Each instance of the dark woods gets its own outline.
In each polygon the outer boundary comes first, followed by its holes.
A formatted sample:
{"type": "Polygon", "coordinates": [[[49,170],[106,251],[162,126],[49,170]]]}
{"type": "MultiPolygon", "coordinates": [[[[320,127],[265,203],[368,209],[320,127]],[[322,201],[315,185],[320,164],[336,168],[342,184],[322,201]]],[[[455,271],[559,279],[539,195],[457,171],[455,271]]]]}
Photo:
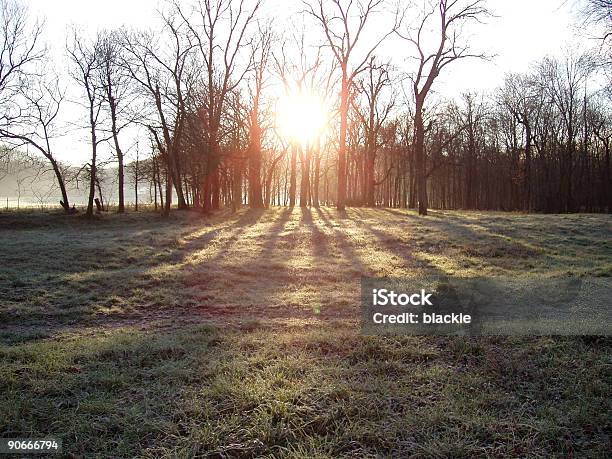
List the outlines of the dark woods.
{"type": "MultiPolygon", "coordinates": [[[[124,211],[124,173],[153,184],[155,204],[167,214],[172,206],[210,211],[225,207],[309,206],[330,205],[409,207],[426,214],[427,208],[554,212],[609,212],[612,208],[610,150],[612,138],[612,97],[608,75],[610,60],[609,33],[596,53],[567,52],[563,58],[545,58],[525,74],[509,74],[493,94],[466,93],[447,101],[435,93],[436,79],[442,74],[451,75],[454,60],[488,57],[472,51],[461,32],[489,16],[482,1],[469,2],[441,0],[395,12],[383,0],[365,2],[307,1],[300,16],[309,31],[282,37],[263,17],[261,1],[201,0],[192,5],[169,4],[160,30],[100,32],[94,41],[75,31],[67,41],[72,76],[81,90],[90,148],[86,171],[90,180],[88,215],[93,213],[100,144],[108,145],[118,165],[119,211],[124,211]],[[321,136],[306,143],[285,138],[276,127],[275,101],[288,91],[312,91],[329,103],[329,122],[321,136]],[[147,135],[151,154],[126,164],[126,128],[136,126],[147,135]],[[407,54],[393,63],[380,60],[377,53],[385,40],[400,40],[407,54]],[[400,71],[396,68],[408,56],[416,56],[414,68],[400,71]],[[391,17],[388,29],[380,29],[381,17],[391,17]],[[432,24],[434,38],[422,39],[432,24]]],[[[51,161],[68,207],[63,177],[54,157],[52,128],[63,97],[56,78],[46,82],[34,68],[43,62],[38,33],[31,35],[23,8],[3,0],[4,27],[15,35],[14,43],[4,41],[12,60],[2,57],[0,140],[13,145],[32,147],[51,161]]]]}

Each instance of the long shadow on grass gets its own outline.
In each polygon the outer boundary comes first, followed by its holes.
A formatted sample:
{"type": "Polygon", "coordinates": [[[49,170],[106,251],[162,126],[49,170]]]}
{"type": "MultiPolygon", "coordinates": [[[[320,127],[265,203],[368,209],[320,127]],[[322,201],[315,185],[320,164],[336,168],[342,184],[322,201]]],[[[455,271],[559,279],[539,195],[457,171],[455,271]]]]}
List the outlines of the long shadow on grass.
{"type": "MultiPolygon", "coordinates": [[[[73,253],[76,242],[69,243],[62,247],[60,255],[70,254],[63,264],[50,266],[44,264],[33,269],[29,279],[20,278],[18,283],[4,286],[4,282],[10,282],[10,276],[5,276],[0,283],[0,291],[5,291],[0,318],[5,325],[28,325],[58,331],[66,327],[74,328],[91,319],[108,320],[147,312],[142,310],[165,308],[189,300],[183,280],[189,278],[188,267],[193,256],[210,245],[215,240],[229,231],[230,235],[218,248],[212,259],[205,262],[214,265],[225,256],[227,248],[239,239],[240,233],[260,219],[263,211],[245,211],[233,222],[217,228],[206,229],[189,226],[191,233],[180,237],[188,240],[184,243],[178,240],[178,235],[185,229],[184,222],[158,222],[159,216],[154,223],[158,226],[148,232],[137,226],[116,228],[119,251],[96,246],[95,262],[88,271],[79,263],[73,253]],[[129,255],[133,248],[140,254],[133,261],[129,255]]],[[[88,244],[95,242],[96,229],[93,234],[84,234],[88,244]]],[[[40,333],[35,330],[25,333],[35,339],[40,333]]],[[[103,244],[113,240],[108,236],[97,243],[103,244]]],[[[206,220],[201,220],[203,228],[210,223],[206,220]]],[[[45,247],[44,252],[56,250],[52,247],[45,247]]]]}
{"type": "Polygon", "coordinates": [[[52,434],[62,439],[65,456],[134,457],[501,457],[532,456],[545,457],[605,457],[608,450],[609,406],[605,367],[611,350],[609,339],[595,347],[578,340],[544,338],[518,341],[449,339],[442,348],[436,339],[363,337],[350,327],[326,326],[312,328],[262,326],[236,329],[187,328],[169,333],[122,331],[53,343],[41,342],[0,351],[4,363],[0,377],[0,435],[4,437],[45,436],[52,434]]]}
{"type": "MultiPolygon", "coordinates": [[[[332,230],[336,244],[339,248],[345,260],[347,260],[351,266],[355,268],[359,271],[360,275],[364,275],[366,273],[367,269],[362,259],[358,256],[346,234],[339,230],[337,225],[332,222],[329,216],[329,210],[327,209],[316,208],[315,211],[318,217],[328,229],[332,230]]],[[[350,219],[345,212],[339,212],[340,219],[350,220],[350,219]]]]}
{"type": "MultiPolygon", "coordinates": [[[[347,325],[299,326],[278,327],[266,325],[216,330],[206,327],[177,329],[170,332],[118,330],[103,334],[0,348],[0,437],[59,435],[63,441],[65,456],[144,457],[350,457],[526,457],[605,457],[609,449],[609,339],[590,343],[580,339],[463,339],[363,337],[347,325]]],[[[338,241],[344,260],[365,272],[365,266],[348,237],[321,211],[321,222],[338,241]]],[[[279,252],[278,238],[291,214],[287,209],[265,232],[260,258],[269,259],[279,252]]],[[[391,242],[385,231],[372,227],[371,234],[383,248],[391,242]]],[[[412,255],[394,247],[388,249],[404,257],[406,265],[416,262],[412,255]]],[[[311,236],[319,233],[310,224],[307,209],[301,217],[311,236]]],[[[262,293],[271,294],[279,287],[271,282],[262,293]]],[[[260,279],[269,282],[266,271],[260,271],[260,279]]]]}
{"type": "MultiPolygon", "coordinates": [[[[312,256],[319,259],[329,257],[329,251],[327,235],[323,232],[317,223],[313,219],[312,209],[308,208],[301,208],[302,213],[301,222],[310,230],[311,234],[312,256]]],[[[317,215],[322,215],[317,212],[317,215]]],[[[316,211],[319,211],[318,207],[316,211]]]]}
{"type": "Polygon", "coordinates": [[[276,248],[278,241],[278,236],[285,228],[294,210],[293,208],[284,208],[279,211],[279,215],[276,222],[266,231],[265,240],[259,253],[258,257],[265,259],[270,258],[271,255],[276,248]]]}
{"type": "Polygon", "coordinates": [[[285,208],[281,210],[263,211],[268,216],[272,216],[267,227],[260,226],[249,241],[238,241],[235,250],[229,250],[221,256],[217,256],[210,260],[202,263],[201,268],[211,275],[216,281],[209,286],[211,291],[215,291],[215,300],[209,304],[219,307],[234,314],[241,314],[246,315],[259,313],[271,300],[280,288],[286,283],[285,265],[292,253],[281,253],[278,247],[280,233],[282,233],[292,214],[292,209],[285,208]]]}
{"type": "Polygon", "coordinates": [[[454,242],[461,247],[464,255],[481,257],[488,264],[495,266],[495,259],[501,257],[535,258],[542,255],[542,249],[516,236],[508,236],[481,225],[476,229],[470,219],[466,222],[467,217],[462,217],[440,212],[432,211],[428,217],[421,217],[411,216],[403,212],[391,209],[381,209],[385,212],[398,216],[408,218],[412,217],[411,221],[419,223],[419,228],[414,228],[415,231],[426,231],[433,228],[444,235],[444,243],[454,242]]]}
{"type": "Polygon", "coordinates": [[[596,218],[595,222],[570,220],[569,226],[559,226],[558,216],[544,215],[514,215],[512,219],[504,215],[494,215],[490,216],[477,214],[470,219],[446,213],[440,215],[438,222],[454,226],[457,232],[465,234],[475,242],[475,253],[490,260],[505,256],[523,259],[537,259],[545,266],[556,266],[558,270],[568,265],[576,269],[577,254],[583,254],[580,258],[588,262],[581,269],[593,269],[590,257],[585,255],[589,252],[596,256],[605,253],[611,253],[605,237],[601,237],[608,232],[605,221],[596,218]]]}
{"type": "MultiPolygon", "coordinates": [[[[380,229],[372,225],[370,220],[362,219],[362,227],[371,234],[373,235],[377,244],[398,256],[403,260],[406,271],[411,271],[415,269],[422,269],[427,275],[440,276],[445,275],[444,271],[430,262],[422,258],[417,256],[418,253],[414,246],[409,244],[397,235],[380,229]]],[[[408,218],[412,217],[410,214],[408,218]]]]}

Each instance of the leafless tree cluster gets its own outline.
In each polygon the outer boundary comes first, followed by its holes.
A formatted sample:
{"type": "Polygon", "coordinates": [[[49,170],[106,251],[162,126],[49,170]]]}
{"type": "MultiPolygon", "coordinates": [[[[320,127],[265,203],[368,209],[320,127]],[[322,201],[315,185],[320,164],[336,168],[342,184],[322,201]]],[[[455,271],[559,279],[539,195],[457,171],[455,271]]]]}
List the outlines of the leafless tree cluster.
{"type": "Polygon", "coordinates": [[[610,168],[610,100],[603,91],[588,92],[588,77],[592,69],[589,56],[570,54],[563,59],[547,58],[538,63],[527,74],[508,74],[504,83],[492,97],[485,98],[472,94],[465,95],[460,103],[453,102],[434,117],[429,137],[431,156],[429,163],[428,179],[434,206],[443,208],[494,209],[553,212],[604,211],[611,209],[610,168]]]}
{"type": "MultiPolygon", "coordinates": [[[[118,212],[125,211],[125,174],[136,183],[150,183],[150,196],[166,216],[173,205],[210,211],[221,207],[335,204],[341,211],[347,205],[415,207],[425,216],[430,205],[439,208],[495,209],[557,212],[610,210],[610,146],[612,127],[609,93],[589,84],[601,57],[569,52],[565,59],[545,58],[525,74],[509,74],[494,95],[465,94],[452,101],[433,97],[437,80],[459,60],[487,58],[482,49],[473,50],[465,32],[489,16],[484,0],[427,0],[398,7],[387,0],[305,0],[300,15],[303,30],[286,34],[262,17],[262,0],[194,0],[165,4],[159,29],[101,31],[93,38],[75,29],[68,38],[67,54],[71,62],[70,75],[80,89],[84,118],[81,127],[88,132],[90,151],[83,173],[89,184],[87,215],[93,215],[96,193],[101,198],[100,145],[109,147],[117,164],[118,212]],[[288,92],[310,92],[329,102],[329,118],[321,134],[305,143],[289,138],[278,130],[276,102],[288,92]],[[127,129],[143,131],[149,151],[140,147],[135,161],[125,163],[131,141],[127,129]],[[400,41],[405,54],[387,62],[381,59],[378,51],[391,39],[400,41]],[[409,71],[397,70],[401,61],[409,60],[409,71]]],[[[57,118],[66,93],[58,78],[39,71],[45,60],[40,40],[41,25],[28,19],[27,11],[15,0],[1,0],[2,38],[0,53],[0,139],[11,148],[28,148],[45,157],[55,172],[66,211],[70,211],[63,170],[54,157],[53,140],[58,134],[57,118]]],[[[609,19],[609,1],[585,0],[585,18],[605,24],[609,19]]]]}
{"type": "Polygon", "coordinates": [[[595,25],[602,27],[602,34],[600,39],[605,42],[612,39],[612,0],[586,0],[579,3],[580,7],[580,12],[583,17],[584,22],[586,26],[595,25]]]}

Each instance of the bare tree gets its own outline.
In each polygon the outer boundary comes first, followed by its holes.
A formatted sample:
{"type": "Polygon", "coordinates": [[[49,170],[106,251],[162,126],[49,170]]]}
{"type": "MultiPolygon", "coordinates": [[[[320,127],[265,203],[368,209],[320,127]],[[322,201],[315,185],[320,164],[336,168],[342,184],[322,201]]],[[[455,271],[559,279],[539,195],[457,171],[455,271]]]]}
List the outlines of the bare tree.
{"type": "Polygon", "coordinates": [[[602,35],[599,37],[604,44],[612,38],[612,0],[582,0],[581,3],[580,11],[585,27],[589,27],[594,25],[602,27],[602,35]]]}
{"type": "Polygon", "coordinates": [[[589,114],[591,127],[596,138],[601,144],[603,148],[603,172],[602,177],[603,187],[608,212],[612,212],[612,187],[611,164],[612,136],[612,111],[609,105],[601,102],[591,109],[589,114]]]}
{"type": "Polygon", "coordinates": [[[392,95],[386,98],[384,93],[391,85],[391,79],[389,73],[389,66],[377,64],[372,57],[368,66],[365,76],[357,82],[357,91],[364,99],[365,107],[361,107],[354,100],[355,111],[362,125],[365,136],[365,153],[364,176],[364,203],[370,207],[375,207],[375,192],[376,180],[375,173],[376,158],[381,139],[380,133],[390,114],[395,104],[395,97],[392,95]]]}
{"type": "Polygon", "coordinates": [[[470,57],[484,58],[484,54],[475,54],[471,52],[468,44],[462,42],[461,32],[464,24],[470,21],[479,21],[489,13],[484,6],[484,0],[472,0],[467,2],[460,0],[436,0],[427,2],[421,13],[416,27],[407,26],[404,30],[398,31],[398,35],[414,46],[417,54],[417,71],[411,75],[412,89],[415,100],[414,135],[414,153],[416,161],[419,215],[427,215],[428,202],[427,195],[426,166],[426,158],[424,147],[425,128],[423,117],[423,112],[426,100],[435,80],[446,66],[455,61],[470,57]],[[436,42],[429,47],[424,32],[432,23],[437,24],[436,37],[436,42]]]}
{"type": "Polygon", "coordinates": [[[99,144],[106,140],[98,135],[99,125],[103,99],[103,90],[100,85],[97,76],[100,64],[99,59],[100,40],[89,41],[74,30],[71,42],[66,50],[73,64],[71,71],[72,77],[81,87],[85,93],[86,101],[84,105],[88,113],[88,128],[90,132],[91,158],[89,165],[89,192],[86,216],[90,219],[93,215],[94,198],[97,182],[97,157],[99,144]]]}
{"type": "MultiPolygon", "coordinates": [[[[308,49],[306,26],[303,24],[299,32],[294,33],[290,42],[284,42],[274,57],[276,69],[288,97],[293,93],[298,96],[319,97],[323,100],[329,96],[333,69],[324,69],[321,46],[315,46],[316,52],[309,54],[308,49]],[[287,44],[295,48],[288,52],[296,56],[294,59],[288,59],[287,44]]],[[[319,169],[319,138],[322,133],[316,133],[316,139],[309,139],[309,143],[301,144],[295,139],[290,139],[287,148],[291,148],[290,167],[289,205],[293,207],[296,201],[297,185],[297,160],[299,152],[301,166],[300,207],[306,207],[313,199],[310,182],[312,157],[313,149],[315,154],[315,174],[314,181],[318,181],[319,169]]]]}
{"type": "Polygon", "coordinates": [[[328,44],[341,71],[340,106],[339,110],[340,122],[338,157],[338,182],[337,205],[338,210],[344,210],[345,206],[347,186],[346,167],[346,155],[347,147],[346,142],[350,89],[357,75],[365,69],[371,56],[381,43],[396,30],[397,23],[389,30],[381,35],[368,50],[359,59],[355,58],[356,49],[367,22],[377,13],[379,7],[384,4],[384,0],[370,0],[366,3],[360,0],[356,2],[337,0],[326,1],[322,0],[304,1],[306,12],[312,16],[323,30],[328,44]]]}
{"type": "Polygon", "coordinates": [[[523,128],[523,133],[525,141],[524,152],[523,170],[521,174],[524,204],[522,208],[530,210],[533,204],[532,197],[532,165],[534,129],[535,118],[542,100],[542,93],[533,82],[529,76],[518,74],[508,74],[505,79],[503,89],[500,95],[500,102],[505,108],[523,128]]]}
{"type": "Polygon", "coordinates": [[[98,71],[99,83],[103,91],[104,100],[109,112],[110,131],[118,164],[117,174],[118,180],[118,212],[122,213],[125,209],[124,196],[124,153],[119,142],[119,132],[131,122],[133,115],[126,111],[127,107],[134,103],[131,96],[131,80],[128,72],[123,64],[124,60],[122,54],[124,50],[121,41],[121,34],[116,32],[102,32],[100,38],[100,45],[98,49],[100,65],[98,71]]]}
{"type": "Polygon", "coordinates": [[[583,108],[581,102],[585,85],[592,68],[590,55],[569,51],[563,59],[545,58],[539,65],[537,70],[540,86],[558,112],[565,134],[565,141],[560,150],[560,176],[558,200],[560,212],[572,212],[575,208],[573,183],[577,138],[580,132],[581,112],[583,108]]]}
{"type": "Polygon", "coordinates": [[[57,124],[59,112],[64,99],[64,90],[60,88],[58,76],[48,68],[49,64],[44,55],[44,48],[38,44],[43,25],[37,22],[31,24],[25,7],[19,3],[7,0],[0,0],[0,32],[2,39],[0,50],[0,138],[9,143],[13,148],[30,147],[34,149],[35,153],[40,154],[49,162],[55,175],[62,197],[60,203],[66,212],[71,212],[65,184],[64,171],[54,155],[51,144],[53,139],[60,135],[57,124]]]}
{"type": "Polygon", "coordinates": [[[15,123],[11,128],[0,127],[0,136],[15,147],[32,147],[36,153],[42,154],[49,162],[55,175],[62,197],[60,203],[66,212],[70,212],[71,210],[65,184],[64,171],[54,155],[52,147],[52,140],[59,135],[57,121],[61,105],[64,99],[64,90],[59,87],[58,77],[49,75],[46,79],[41,79],[22,89],[21,97],[23,101],[23,107],[19,119],[19,124],[15,123]]]}
{"type": "Polygon", "coordinates": [[[174,185],[177,195],[179,209],[188,208],[183,192],[181,170],[179,159],[184,132],[188,101],[191,94],[192,77],[190,65],[190,59],[194,47],[186,36],[183,25],[173,15],[164,15],[163,19],[164,23],[164,31],[169,39],[169,45],[165,47],[154,33],[144,33],[124,34],[123,41],[126,53],[125,65],[134,81],[142,88],[145,99],[152,103],[153,109],[147,120],[142,121],[150,132],[165,163],[168,176],[166,183],[166,197],[164,209],[164,216],[169,214],[172,198],[172,186],[174,185]]]}
{"type": "Polygon", "coordinates": [[[53,155],[51,141],[57,134],[56,129],[57,117],[64,98],[64,91],[59,88],[58,79],[50,70],[41,68],[43,64],[48,65],[44,60],[45,49],[40,44],[40,36],[42,32],[42,24],[38,22],[31,23],[26,7],[17,1],[7,0],[0,0],[0,138],[10,144],[12,148],[31,147],[38,153],[42,154],[51,164],[62,194],[61,204],[66,211],[70,210],[62,169],[53,155]],[[47,73],[48,77],[43,77],[42,73],[47,73]]]}
{"type": "Polygon", "coordinates": [[[0,0],[0,127],[5,132],[10,132],[14,126],[20,122],[23,92],[36,76],[37,64],[43,59],[44,49],[40,44],[40,36],[42,32],[42,25],[37,22],[31,24],[26,7],[17,1],[9,0],[0,0]]]}
{"type": "Polygon", "coordinates": [[[251,208],[264,208],[262,189],[261,173],[262,153],[262,121],[260,118],[260,108],[261,100],[266,78],[266,73],[269,60],[272,43],[272,31],[268,24],[265,28],[259,30],[259,39],[252,54],[256,56],[255,61],[253,85],[250,89],[252,102],[252,106],[250,111],[249,140],[248,158],[249,162],[249,204],[251,208]]]}
{"type": "Polygon", "coordinates": [[[202,85],[205,94],[202,100],[205,117],[204,131],[207,136],[209,155],[203,188],[202,197],[205,210],[218,209],[220,204],[219,168],[222,158],[220,144],[227,133],[222,130],[222,118],[230,93],[236,89],[252,66],[253,58],[249,28],[255,21],[261,0],[198,0],[189,14],[176,3],[176,9],[192,33],[204,68],[202,85]]]}

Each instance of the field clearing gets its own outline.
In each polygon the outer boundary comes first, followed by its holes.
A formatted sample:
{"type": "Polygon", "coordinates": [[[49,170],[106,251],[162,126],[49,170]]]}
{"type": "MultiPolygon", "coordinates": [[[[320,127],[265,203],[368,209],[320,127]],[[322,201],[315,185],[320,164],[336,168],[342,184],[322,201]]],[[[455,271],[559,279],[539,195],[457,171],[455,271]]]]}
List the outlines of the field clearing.
{"type": "Polygon", "coordinates": [[[501,338],[364,337],[358,332],[360,276],[404,276],[436,273],[457,276],[612,276],[612,219],[610,215],[530,215],[482,212],[433,212],[425,219],[405,210],[352,208],[341,214],[332,209],[275,209],[261,211],[222,212],[206,218],[193,212],[175,212],[166,220],[151,212],[105,215],[93,222],[74,216],[35,212],[0,213],[0,362],[0,437],[60,435],[67,455],[98,455],[108,457],[262,456],[319,457],[396,455],[473,457],[509,455],[605,457],[610,450],[611,340],[602,338],[501,338]]]}

